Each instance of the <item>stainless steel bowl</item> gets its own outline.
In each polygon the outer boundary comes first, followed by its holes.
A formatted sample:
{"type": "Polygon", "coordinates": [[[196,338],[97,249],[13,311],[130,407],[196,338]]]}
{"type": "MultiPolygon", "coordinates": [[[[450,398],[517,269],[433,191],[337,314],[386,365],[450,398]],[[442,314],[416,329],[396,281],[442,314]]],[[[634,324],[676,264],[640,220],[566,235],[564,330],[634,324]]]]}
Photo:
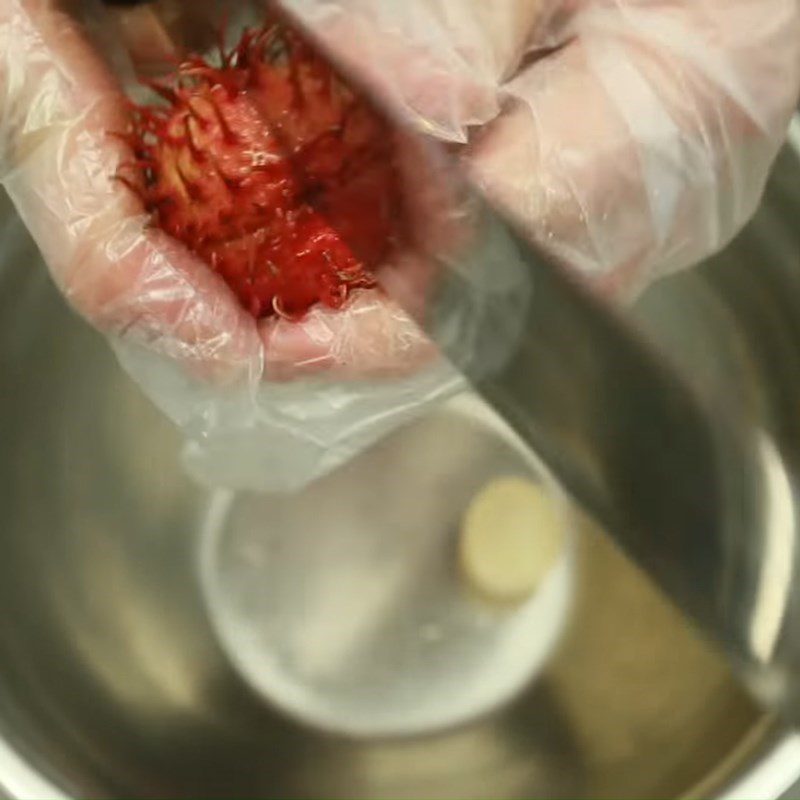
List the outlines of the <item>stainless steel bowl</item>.
{"type": "MultiPolygon", "coordinates": [[[[540,679],[501,710],[446,733],[393,740],[355,740],[324,733],[287,718],[249,690],[219,646],[203,605],[194,556],[208,499],[180,473],[177,436],[120,372],[103,341],[67,311],[46,278],[29,242],[23,239],[0,268],[0,516],[0,786],[10,797],[247,797],[452,798],[778,796],[800,776],[800,742],[752,704],[717,655],[599,532],[582,522],[578,548],[579,578],[575,612],[557,655],[540,679]]],[[[800,305],[800,293],[786,294],[788,270],[797,270],[800,162],[785,152],[761,215],[734,247],[701,271],[665,283],[644,300],[637,312],[650,332],[681,358],[705,357],[709,364],[725,364],[714,379],[732,380],[769,414],[767,398],[800,408],[798,387],[752,359],[764,345],[747,300],[800,305]],[[731,297],[739,298],[742,314],[730,318],[731,297]],[[737,324],[735,341],[717,312],[737,324]]],[[[446,442],[460,436],[450,467],[465,480],[485,467],[478,444],[491,434],[472,428],[453,433],[454,418],[445,408],[419,423],[446,442]],[[475,441],[475,463],[464,457],[464,443],[475,441]]],[[[387,476],[353,468],[353,481],[375,480],[375,492],[386,491],[387,476]]],[[[0,210],[0,235],[7,241],[18,225],[5,206],[0,210]]],[[[389,449],[420,442],[413,429],[398,434],[389,449]]],[[[446,447],[440,465],[448,467],[446,447]]]]}

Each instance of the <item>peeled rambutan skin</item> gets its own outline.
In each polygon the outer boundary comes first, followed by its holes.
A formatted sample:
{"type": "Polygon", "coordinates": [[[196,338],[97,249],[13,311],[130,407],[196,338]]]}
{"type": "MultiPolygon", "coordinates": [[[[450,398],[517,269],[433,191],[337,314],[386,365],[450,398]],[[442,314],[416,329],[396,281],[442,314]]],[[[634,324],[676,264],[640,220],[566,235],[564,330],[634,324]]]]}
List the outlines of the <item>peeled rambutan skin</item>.
{"type": "Polygon", "coordinates": [[[268,20],[260,30],[248,30],[217,67],[197,56],[183,62],[168,81],[150,85],[161,95],[162,103],[134,107],[132,132],[127,137],[137,157],[118,177],[139,194],[155,225],[180,241],[215,270],[256,318],[277,315],[299,320],[316,303],[338,309],[353,290],[375,286],[374,272],[398,243],[402,214],[390,128],[374,110],[336,74],[327,62],[283,21],[268,20]]]}

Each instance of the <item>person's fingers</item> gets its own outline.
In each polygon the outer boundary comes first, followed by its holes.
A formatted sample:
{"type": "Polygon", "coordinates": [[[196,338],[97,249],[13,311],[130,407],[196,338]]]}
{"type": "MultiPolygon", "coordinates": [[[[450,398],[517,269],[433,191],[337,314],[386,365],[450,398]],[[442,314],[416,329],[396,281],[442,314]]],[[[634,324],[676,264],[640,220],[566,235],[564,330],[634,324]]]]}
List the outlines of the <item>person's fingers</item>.
{"type": "Polygon", "coordinates": [[[635,292],[658,275],[693,264],[725,244],[751,215],[759,200],[771,164],[784,137],[800,84],[800,10],[795,0],[696,0],[690,3],[644,0],[579,0],[563,48],[528,68],[506,85],[507,106],[503,114],[472,144],[467,159],[473,174],[495,200],[511,212],[539,244],[613,294],[635,292]]]}
{"type": "Polygon", "coordinates": [[[342,378],[386,377],[404,375],[419,369],[435,357],[437,350],[407,313],[378,289],[364,290],[353,295],[344,309],[338,310],[317,306],[299,323],[276,318],[264,321],[261,326],[265,347],[265,369],[267,377],[281,380],[322,373],[342,378]]]}
{"type": "Polygon", "coordinates": [[[2,181],[66,297],[90,321],[109,334],[131,338],[189,366],[192,371],[224,380],[250,376],[260,366],[260,342],[254,321],[245,314],[223,282],[175,241],[151,229],[136,197],[114,177],[122,161],[131,157],[125,144],[112,134],[125,130],[123,97],[106,67],[85,40],[78,23],[45,0],[0,0],[0,106],[3,112],[0,134],[2,181]]]}
{"type": "Polygon", "coordinates": [[[236,12],[256,5],[255,0],[232,2],[225,0],[144,0],[137,5],[111,7],[109,12],[139,73],[165,72],[174,67],[176,60],[189,53],[202,53],[211,47],[220,43],[227,23],[232,23],[236,12]]]}
{"type": "Polygon", "coordinates": [[[138,74],[146,74],[152,71],[162,71],[164,67],[175,62],[180,55],[180,47],[170,30],[169,22],[156,3],[142,3],[134,6],[122,6],[109,8],[108,13],[121,37],[125,48],[138,74]]]}
{"type": "Polygon", "coordinates": [[[283,5],[319,37],[344,64],[427,133],[448,141],[465,142],[468,127],[485,123],[498,113],[497,88],[499,81],[513,72],[523,55],[532,29],[543,7],[553,0],[511,0],[477,3],[472,0],[418,0],[400,3],[395,0],[285,0],[283,5]]]}

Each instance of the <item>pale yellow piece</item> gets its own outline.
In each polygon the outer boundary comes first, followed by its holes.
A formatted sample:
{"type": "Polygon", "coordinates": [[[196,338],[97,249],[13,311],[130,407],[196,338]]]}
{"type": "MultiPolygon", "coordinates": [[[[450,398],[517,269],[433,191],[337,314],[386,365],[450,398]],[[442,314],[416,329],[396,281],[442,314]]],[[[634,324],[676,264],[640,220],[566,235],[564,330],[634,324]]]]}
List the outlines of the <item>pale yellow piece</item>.
{"type": "Polygon", "coordinates": [[[495,601],[520,602],[532,595],[553,566],[564,545],[565,535],[557,501],[544,486],[520,477],[505,477],[493,481],[477,494],[470,505],[463,520],[459,545],[461,566],[470,583],[482,594],[495,601]]]}

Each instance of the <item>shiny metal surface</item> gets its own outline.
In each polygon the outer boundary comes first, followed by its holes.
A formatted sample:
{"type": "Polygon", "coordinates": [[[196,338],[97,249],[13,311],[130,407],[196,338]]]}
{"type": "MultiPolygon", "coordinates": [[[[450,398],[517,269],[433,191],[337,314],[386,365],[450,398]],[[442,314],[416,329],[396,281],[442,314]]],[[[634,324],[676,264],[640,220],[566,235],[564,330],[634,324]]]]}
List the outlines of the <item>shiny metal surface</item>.
{"type": "MultiPolygon", "coordinates": [[[[465,260],[466,279],[457,271],[443,272],[439,301],[444,319],[457,308],[484,305],[476,340],[491,345],[462,366],[478,392],[545,462],[581,505],[604,525],[617,542],[722,649],[759,701],[800,723],[800,554],[795,487],[797,483],[797,365],[800,361],[800,232],[796,223],[800,197],[800,155],[788,147],[777,169],[769,222],[758,225],[714,265],[659,285],[638,307],[638,326],[593,295],[564,270],[552,266],[505,223],[486,209],[480,242],[465,260]],[[495,296],[484,295],[479,264],[502,262],[504,269],[495,296]],[[509,288],[527,284],[529,292],[509,288]],[[503,293],[516,296],[516,307],[503,293]]],[[[460,345],[442,337],[442,346],[460,364],[460,345]]]]}
{"type": "MultiPolygon", "coordinates": [[[[446,733],[402,740],[348,741],[293,722],[250,691],[219,647],[205,609],[194,568],[197,542],[209,502],[178,470],[176,436],[122,375],[101,341],[65,311],[27,244],[0,271],[0,440],[0,608],[0,786],[13,797],[365,797],[449,798],[616,797],[749,796],[740,780],[771,765],[769,792],[777,792],[798,775],[797,742],[754,705],[732,677],[722,659],[688,627],[683,618],[600,532],[583,522],[578,540],[575,610],[559,651],[539,680],[501,711],[446,733]]],[[[703,393],[728,392],[777,444],[769,463],[790,464],[799,423],[795,363],[797,314],[792,314],[797,219],[795,164],[788,154],[782,162],[765,212],[736,247],[706,270],[663,285],[642,303],[639,314],[650,334],[704,379],[703,393]]],[[[419,424],[446,431],[454,420],[444,411],[419,424]]],[[[387,478],[373,470],[358,480],[373,480],[378,494],[387,478]]],[[[662,508],[677,501],[671,484],[663,488],[662,508]]],[[[453,468],[468,469],[470,461],[457,453],[453,468]]],[[[397,435],[400,448],[412,440],[407,432],[397,435]]]]}
{"type": "MultiPolygon", "coordinates": [[[[686,628],[682,620],[601,536],[588,530],[580,542],[581,588],[574,620],[560,656],[541,682],[500,714],[444,735],[397,742],[349,742],[294,724],[249,693],[215,643],[193,574],[194,549],[206,502],[177,471],[174,435],[128,384],[92,334],[68,319],[48,291],[42,327],[27,340],[28,362],[48,367],[37,373],[21,363],[7,374],[15,390],[4,395],[2,606],[0,712],[4,735],[35,768],[72,796],[481,797],[681,795],[710,773],[742,740],[761,730],[764,720],[731,679],[725,667],[686,628]]],[[[23,275],[20,286],[36,292],[37,273],[23,275]]],[[[453,428],[444,416],[424,424],[453,428]]]]}

